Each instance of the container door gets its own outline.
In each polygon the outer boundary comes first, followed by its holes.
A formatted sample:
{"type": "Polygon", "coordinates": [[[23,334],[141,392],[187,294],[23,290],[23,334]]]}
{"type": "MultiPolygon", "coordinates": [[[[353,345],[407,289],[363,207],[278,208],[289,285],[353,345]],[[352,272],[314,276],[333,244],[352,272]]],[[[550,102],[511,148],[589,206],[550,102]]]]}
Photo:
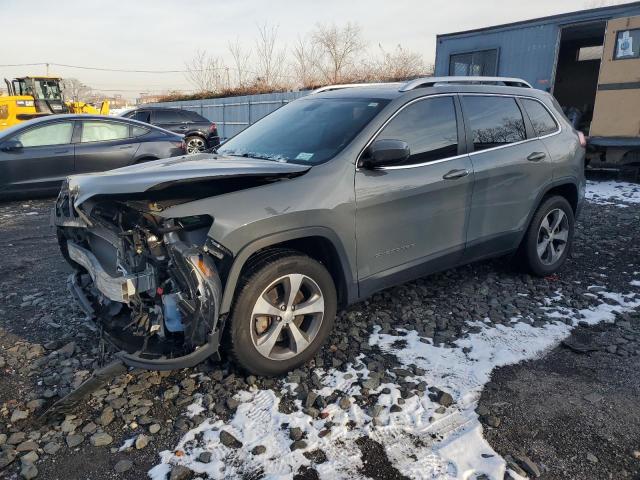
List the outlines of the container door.
{"type": "Polygon", "coordinates": [[[640,16],[613,19],[608,21],[605,37],[604,51],[599,76],[594,112],[594,116],[589,133],[591,137],[613,136],[618,137],[640,137],[640,131],[640,75],[640,16]]]}

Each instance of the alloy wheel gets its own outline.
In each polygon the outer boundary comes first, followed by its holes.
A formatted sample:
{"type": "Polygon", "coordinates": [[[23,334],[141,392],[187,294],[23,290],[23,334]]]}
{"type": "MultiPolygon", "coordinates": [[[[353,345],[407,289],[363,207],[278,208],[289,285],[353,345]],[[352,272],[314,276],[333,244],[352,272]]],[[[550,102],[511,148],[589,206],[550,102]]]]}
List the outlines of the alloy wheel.
{"type": "Polygon", "coordinates": [[[199,153],[205,150],[206,146],[204,140],[198,137],[193,137],[188,140],[186,146],[188,154],[194,154],[199,153]]]}
{"type": "Polygon", "coordinates": [[[541,262],[546,265],[551,265],[556,263],[562,256],[567,246],[569,231],[569,224],[568,219],[563,210],[557,208],[549,212],[544,218],[539,228],[537,243],[537,253],[541,262]]]}
{"type": "Polygon", "coordinates": [[[297,356],[311,344],[317,335],[324,319],[325,304],[323,294],[317,283],[308,276],[300,274],[288,274],[277,279],[268,286],[260,295],[254,305],[251,316],[251,339],[256,350],[263,356],[269,359],[281,361],[297,356]]]}

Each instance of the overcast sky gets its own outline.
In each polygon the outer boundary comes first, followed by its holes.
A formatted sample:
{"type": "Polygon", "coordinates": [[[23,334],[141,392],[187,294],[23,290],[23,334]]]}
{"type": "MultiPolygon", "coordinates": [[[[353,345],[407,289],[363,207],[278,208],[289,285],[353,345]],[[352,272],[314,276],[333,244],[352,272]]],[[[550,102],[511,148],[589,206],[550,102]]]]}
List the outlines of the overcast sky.
{"type": "MultiPolygon", "coordinates": [[[[36,0],[0,0],[3,45],[0,49],[0,64],[13,64],[47,62],[77,65],[129,69],[157,69],[182,70],[196,49],[206,49],[209,53],[228,58],[227,44],[237,38],[247,47],[252,47],[257,24],[267,23],[279,26],[279,36],[282,46],[286,46],[319,23],[335,23],[340,25],[350,21],[359,23],[372,52],[380,44],[389,50],[400,44],[407,49],[421,53],[427,62],[434,62],[436,34],[462,30],[578,10],[604,3],[625,3],[594,0],[539,0],[526,2],[509,0],[335,0],[225,0],[67,0],[63,2],[36,0]]],[[[141,90],[157,92],[167,89],[192,89],[183,74],[148,74],[110,73],[55,67],[49,73],[67,77],[75,77],[96,89],[121,90],[127,97],[135,98],[141,90]]],[[[0,78],[45,73],[45,67],[0,67],[0,78]]]]}

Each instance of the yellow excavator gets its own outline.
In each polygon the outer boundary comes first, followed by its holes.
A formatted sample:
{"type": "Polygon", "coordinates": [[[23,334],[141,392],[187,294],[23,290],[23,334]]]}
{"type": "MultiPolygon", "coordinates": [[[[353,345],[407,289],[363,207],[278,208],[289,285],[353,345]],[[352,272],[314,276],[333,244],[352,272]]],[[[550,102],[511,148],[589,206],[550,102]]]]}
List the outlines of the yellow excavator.
{"type": "Polygon", "coordinates": [[[7,88],[8,96],[0,96],[0,130],[7,128],[20,122],[47,115],[66,113],[79,113],[109,115],[109,101],[103,101],[99,108],[87,103],[76,101],[64,101],[61,88],[61,78],[57,77],[37,76],[27,76],[10,80],[4,79],[7,88]]]}

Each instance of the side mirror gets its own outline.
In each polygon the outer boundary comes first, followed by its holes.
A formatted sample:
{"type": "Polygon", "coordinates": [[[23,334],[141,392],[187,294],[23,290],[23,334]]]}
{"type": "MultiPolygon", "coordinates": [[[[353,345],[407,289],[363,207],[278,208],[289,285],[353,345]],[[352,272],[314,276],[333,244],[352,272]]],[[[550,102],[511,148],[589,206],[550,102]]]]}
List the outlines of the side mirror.
{"type": "Polygon", "coordinates": [[[5,152],[14,152],[19,151],[23,149],[23,145],[20,141],[16,140],[9,140],[5,142],[0,146],[0,150],[4,151],[5,152]]]}
{"type": "Polygon", "coordinates": [[[410,150],[408,145],[405,141],[390,139],[381,139],[373,142],[367,149],[364,157],[361,161],[361,166],[365,168],[373,169],[385,166],[388,166],[400,163],[408,159],[410,155],[410,150]]]}

